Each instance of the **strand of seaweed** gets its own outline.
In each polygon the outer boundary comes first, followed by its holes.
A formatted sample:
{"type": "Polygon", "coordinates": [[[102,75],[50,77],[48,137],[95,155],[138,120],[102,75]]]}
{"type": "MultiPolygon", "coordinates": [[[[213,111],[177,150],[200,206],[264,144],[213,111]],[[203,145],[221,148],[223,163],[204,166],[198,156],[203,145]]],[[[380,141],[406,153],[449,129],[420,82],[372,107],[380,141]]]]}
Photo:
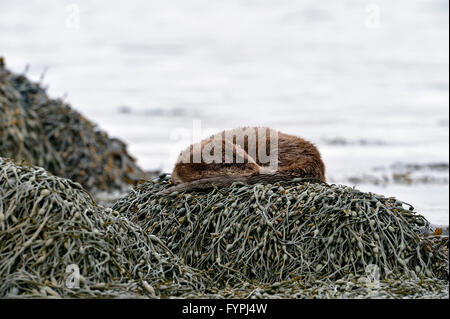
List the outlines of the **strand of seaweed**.
{"type": "Polygon", "coordinates": [[[378,266],[381,280],[404,277],[420,280],[424,278],[444,278],[448,272],[448,258],[432,239],[420,236],[420,229],[429,225],[428,221],[415,211],[413,207],[394,198],[388,198],[371,193],[364,193],[351,187],[304,182],[300,179],[272,184],[246,185],[238,182],[227,188],[214,188],[207,192],[186,192],[161,195],[171,184],[169,175],[161,175],[160,178],[138,186],[127,196],[117,201],[113,208],[124,214],[167,243],[168,248],[181,257],[188,265],[208,271],[213,280],[226,286],[251,280],[268,284],[285,281],[297,277],[310,283],[326,280],[333,281],[352,275],[365,276],[369,265],[378,266]]]}
{"type": "Polygon", "coordinates": [[[149,234],[117,212],[97,205],[88,193],[77,183],[48,174],[44,169],[25,165],[18,165],[11,160],[0,158],[0,297],[28,298],[33,297],[117,297],[126,296],[143,297],[176,296],[188,291],[203,291],[208,277],[185,265],[156,236],[149,234]],[[71,266],[75,266],[79,271],[77,278],[79,285],[75,287],[67,283],[72,273],[66,270],[71,266]]]}

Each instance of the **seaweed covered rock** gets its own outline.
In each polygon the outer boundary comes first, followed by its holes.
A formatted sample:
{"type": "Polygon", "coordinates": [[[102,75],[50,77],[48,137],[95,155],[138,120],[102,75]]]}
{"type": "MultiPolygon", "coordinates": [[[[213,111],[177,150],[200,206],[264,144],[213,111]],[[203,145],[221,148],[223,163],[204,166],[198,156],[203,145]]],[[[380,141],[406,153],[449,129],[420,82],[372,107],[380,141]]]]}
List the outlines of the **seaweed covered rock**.
{"type": "Polygon", "coordinates": [[[43,167],[47,167],[50,171],[55,172],[61,171],[64,165],[61,156],[55,150],[47,138],[45,138],[45,133],[40,122],[38,114],[32,109],[26,109],[20,106],[20,94],[3,83],[2,70],[0,66],[0,156],[13,158],[19,162],[25,161],[43,167]]]}
{"type": "Polygon", "coordinates": [[[351,276],[367,276],[368,269],[377,269],[380,281],[392,278],[438,278],[446,276],[448,271],[448,258],[432,239],[420,235],[421,229],[428,226],[427,220],[398,199],[362,192],[350,187],[322,184],[304,183],[300,180],[271,184],[248,185],[236,183],[227,188],[215,188],[207,192],[173,193],[166,195],[159,193],[171,185],[170,176],[163,176],[138,186],[125,197],[117,201],[112,207],[166,242],[170,249],[184,259],[187,264],[208,271],[210,276],[218,282],[230,283],[237,280],[252,281],[269,284],[301,278],[304,286],[324,279],[334,281],[351,276]]]}
{"type": "Polygon", "coordinates": [[[19,165],[11,160],[0,158],[0,297],[22,298],[29,297],[136,297],[178,296],[186,291],[203,292],[205,277],[201,273],[183,264],[177,256],[173,255],[159,238],[150,234],[115,211],[98,206],[80,184],[51,175],[43,169],[26,165],[19,165]]]}
{"type": "MultiPolygon", "coordinates": [[[[170,185],[168,176],[138,187],[115,205],[121,212],[96,205],[88,193],[77,183],[54,176],[42,169],[0,158],[0,284],[0,297],[13,298],[55,297],[76,298],[82,297],[107,298],[127,297],[232,298],[448,298],[448,281],[436,278],[437,265],[449,263],[443,259],[437,243],[419,236],[417,242],[411,240],[412,235],[406,228],[410,223],[415,231],[426,221],[421,216],[414,216],[415,222],[384,225],[389,233],[387,239],[381,239],[384,254],[380,253],[380,268],[387,264],[392,270],[392,275],[368,276],[367,270],[376,270],[376,256],[367,256],[369,239],[375,236],[368,230],[366,236],[358,232],[355,238],[335,227],[333,238],[349,237],[341,244],[344,257],[338,258],[335,253],[338,245],[329,244],[329,225],[321,219],[321,197],[308,198],[315,186],[311,184],[286,183],[272,186],[267,192],[280,207],[281,217],[272,216],[269,208],[265,213],[269,222],[266,226],[253,216],[261,216],[253,205],[262,186],[232,185],[229,196],[215,189],[207,193],[175,194],[163,197],[155,194],[170,185]],[[293,211],[296,201],[287,198],[297,189],[299,196],[301,187],[308,193],[298,201],[305,213],[286,214],[287,221],[281,218],[288,199],[293,211]],[[392,247],[403,236],[393,235],[389,227],[398,227],[400,233],[404,232],[405,248],[401,250],[392,247]],[[287,226],[292,222],[300,228],[283,238],[283,225],[287,226]],[[239,224],[234,232],[235,241],[229,240],[231,226],[235,221],[239,224]],[[313,226],[310,222],[313,218],[311,208],[314,202],[318,215],[313,226]],[[362,258],[358,259],[358,251],[362,252],[368,266],[362,271],[362,258]],[[393,257],[410,258],[407,262],[395,264],[393,257]],[[354,259],[347,270],[345,258],[352,255],[354,259]],[[412,251],[413,243],[422,256],[416,257],[412,251]],[[411,271],[410,267],[423,262],[422,268],[411,271]],[[260,245],[262,231],[266,239],[266,246],[260,245]],[[296,250],[289,246],[289,240],[300,247],[296,250]],[[199,269],[186,265],[181,256],[199,269]],[[300,233],[307,231],[303,245],[300,233]],[[154,233],[173,233],[159,237],[154,233]],[[318,254],[318,246],[323,247],[322,255],[318,254]],[[170,203],[178,206],[171,212],[170,203]],[[239,253],[242,263],[234,257],[239,253]],[[364,249],[358,250],[360,241],[364,249]],[[226,210],[233,205],[234,211],[226,210]],[[317,269],[320,262],[322,269],[317,269]]],[[[349,233],[366,224],[366,218],[353,208],[343,224],[350,226],[349,233]]],[[[335,201],[342,203],[346,196],[337,196],[335,201]]],[[[385,223],[389,218],[380,216],[378,221],[385,223]]],[[[398,215],[407,214],[417,215],[406,210],[398,215]]],[[[330,210],[331,221],[337,217],[330,210]]],[[[393,206],[400,210],[401,203],[393,206]]],[[[380,207],[378,214],[385,215],[380,207]]],[[[374,194],[366,194],[369,199],[374,194]]]]}
{"type": "Polygon", "coordinates": [[[100,130],[90,121],[59,99],[50,99],[42,86],[29,80],[23,75],[15,74],[7,70],[2,62],[0,66],[0,156],[12,158],[17,161],[25,161],[33,165],[41,166],[53,174],[70,179],[81,184],[91,192],[102,191],[128,190],[128,185],[134,185],[141,179],[147,177],[144,173],[136,164],[134,159],[129,155],[123,142],[117,139],[108,137],[106,133],[100,130]]]}

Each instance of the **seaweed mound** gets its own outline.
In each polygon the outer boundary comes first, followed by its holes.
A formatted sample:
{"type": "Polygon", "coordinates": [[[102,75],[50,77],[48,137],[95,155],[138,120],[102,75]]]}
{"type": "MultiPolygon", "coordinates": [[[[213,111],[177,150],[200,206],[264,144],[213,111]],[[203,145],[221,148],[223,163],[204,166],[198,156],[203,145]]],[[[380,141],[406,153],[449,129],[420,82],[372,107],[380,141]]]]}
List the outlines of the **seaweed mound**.
{"type": "Polygon", "coordinates": [[[29,81],[24,75],[15,74],[7,70],[4,65],[3,58],[0,62],[0,156],[11,158],[19,162],[24,161],[30,164],[40,166],[44,168],[55,175],[67,178],[79,183],[88,190],[94,193],[98,191],[128,191],[130,185],[136,185],[139,180],[146,177],[142,169],[137,166],[134,159],[127,152],[125,144],[118,139],[108,137],[106,133],[100,130],[90,121],[59,99],[50,99],[40,84],[29,81]]]}
{"type": "Polygon", "coordinates": [[[0,298],[123,298],[164,297],[173,298],[435,298],[448,298],[448,281],[440,278],[448,274],[448,242],[423,236],[421,230],[428,225],[425,219],[396,200],[359,192],[350,188],[297,182],[251,186],[235,184],[226,189],[214,189],[208,192],[158,195],[170,185],[170,177],[162,175],[159,179],[138,186],[111,209],[97,205],[80,184],[53,175],[40,168],[0,158],[0,298]]]}
{"type": "Polygon", "coordinates": [[[367,271],[376,273],[380,281],[395,278],[446,278],[448,270],[448,257],[435,241],[421,235],[421,230],[429,226],[428,221],[406,204],[394,198],[387,198],[371,193],[365,193],[350,187],[305,182],[300,179],[274,184],[246,185],[238,182],[227,188],[215,188],[207,192],[173,193],[166,195],[158,193],[171,185],[170,176],[162,174],[159,178],[138,186],[125,197],[117,201],[113,208],[167,243],[169,249],[180,256],[188,265],[205,270],[216,282],[229,284],[241,280],[270,284],[297,279],[302,280],[303,285],[325,280],[335,281],[350,276],[367,276],[367,271]]]}
{"type": "Polygon", "coordinates": [[[0,297],[20,298],[37,297],[152,297],[177,296],[187,290],[201,292],[204,287],[204,280],[200,272],[184,265],[164,244],[158,237],[150,234],[115,211],[98,206],[80,184],[50,174],[41,168],[25,165],[19,165],[11,160],[0,158],[0,297]]]}

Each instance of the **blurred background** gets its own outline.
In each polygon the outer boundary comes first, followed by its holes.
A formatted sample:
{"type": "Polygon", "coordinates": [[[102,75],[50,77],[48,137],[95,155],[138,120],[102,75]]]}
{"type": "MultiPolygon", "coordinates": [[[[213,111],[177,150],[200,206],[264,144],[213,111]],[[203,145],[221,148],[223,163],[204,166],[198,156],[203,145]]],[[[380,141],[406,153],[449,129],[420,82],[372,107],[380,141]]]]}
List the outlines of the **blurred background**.
{"type": "Polygon", "coordinates": [[[8,68],[47,86],[50,97],[63,99],[110,134],[124,140],[140,165],[147,170],[170,171],[180,150],[192,142],[190,134],[194,125],[200,124],[204,137],[223,129],[251,125],[268,126],[309,139],[318,146],[326,163],[328,182],[351,185],[361,189],[399,198],[412,204],[432,222],[449,224],[449,0],[381,0],[373,1],[351,0],[335,1],[299,0],[216,0],[116,1],[0,0],[0,56],[4,56],[8,68]]]}

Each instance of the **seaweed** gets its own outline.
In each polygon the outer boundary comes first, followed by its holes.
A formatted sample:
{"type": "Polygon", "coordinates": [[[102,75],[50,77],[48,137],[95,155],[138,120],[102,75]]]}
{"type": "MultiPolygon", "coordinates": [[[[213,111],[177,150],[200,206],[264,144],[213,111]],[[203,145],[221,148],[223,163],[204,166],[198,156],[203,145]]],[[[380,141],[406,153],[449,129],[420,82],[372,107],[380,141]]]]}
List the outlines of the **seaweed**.
{"type": "Polygon", "coordinates": [[[11,160],[0,158],[0,297],[15,298],[54,297],[78,298],[147,297],[151,298],[169,296],[176,296],[187,290],[203,291],[205,284],[201,272],[184,265],[164,244],[159,238],[150,234],[115,211],[97,205],[90,195],[80,184],[52,175],[41,168],[17,164],[11,160]]]}
{"type": "Polygon", "coordinates": [[[271,184],[248,185],[238,182],[229,187],[207,190],[164,194],[164,190],[172,186],[170,176],[163,174],[158,178],[138,186],[126,196],[116,202],[113,208],[167,243],[168,248],[183,259],[186,264],[205,271],[219,285],[238,285],[244,282],[256,282],[266,285],[288,281],[295,277],[306,285],[322,282],[334,283],[345,278],[366,278],[368,269],[375,267],[379,273],[379,280],[419,280],[440,279],[445,281],[448,277],[448,236],[437,240],[425,235],[424,230],[430,228],[429,222],[410,205],[395,198],[360,191],[352,187],[311,182],[299,179],[271,184]]]}
{"type": "Polygon", "coordinates": [[[115,191],[126,192],[134,185],[149,176],[135,163],[135,159],[128,154],[125,143],[118,139],[109,137],[107,134],[61,99],[50,99],[41,84],[30,81],[22,74],[15,74],[7,70],[2,62],[0,66],[0,156],[11,158],[19,162],[24,161],[30,164],[43,167],[53,174],[70,179],[81,184],[87,189],[94,194],[100,191],[115,191]]]}

